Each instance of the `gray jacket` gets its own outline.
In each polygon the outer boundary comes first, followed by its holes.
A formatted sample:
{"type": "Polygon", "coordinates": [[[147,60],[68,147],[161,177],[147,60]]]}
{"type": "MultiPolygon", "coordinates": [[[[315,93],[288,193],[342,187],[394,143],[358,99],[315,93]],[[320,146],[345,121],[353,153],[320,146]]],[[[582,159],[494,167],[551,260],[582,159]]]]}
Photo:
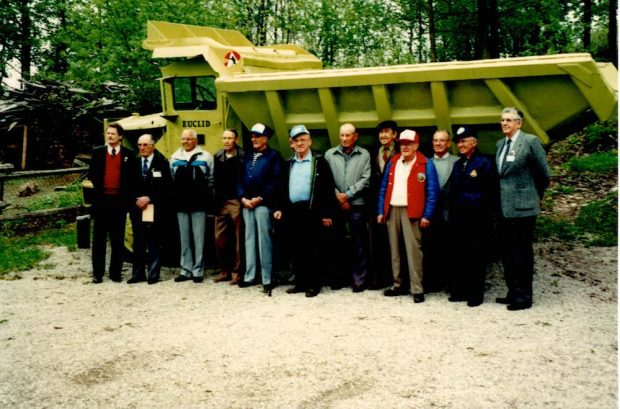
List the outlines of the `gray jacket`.
{"type": "Polygon", "coordinates": [[[510,155],[515,157],[504,162],[500,171],[499,164],[506,138],[500,139],[496,145],[496,162],[498,166],[498,170],[500,185],[501,209],[504,217],[511,218],[534,216],[540,213],[540,201],[550,180],[550,171],[547,163],[546,154],[542,145],[536,136],[520,131],[517,141],[510,148],[510,155]]]}
{"type": "Polygon", "coordinates": [[[365,205],[365,194],[370,184],[371,172],[370,155],[368,151],[362,147],[356,146],[351,153],[348,160],[345,160],[345,155],[340,144],[338,146],[330,149],[325,153],[325,157],[331,169],[334,179],[337,192],[346,193],[351,205],[365,205]]]}

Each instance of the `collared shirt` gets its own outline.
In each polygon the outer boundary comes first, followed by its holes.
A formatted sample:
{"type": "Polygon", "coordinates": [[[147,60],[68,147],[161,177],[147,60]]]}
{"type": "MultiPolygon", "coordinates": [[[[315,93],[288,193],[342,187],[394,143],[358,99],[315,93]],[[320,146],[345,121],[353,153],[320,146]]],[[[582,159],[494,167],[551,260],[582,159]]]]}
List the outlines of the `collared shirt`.
{"type": "Polygon", "coordinates": [[[436,168],[439,180],[440,188],[443,188],[450,176],[454,163],[458,161],[458,157],[452,155],[448,152],[442,157],[440,157],[435,154],[432,160],[436,168]]]}
{"type": "Polygon", "coordinates": [[[504,140],[504,144],[498,159],[498,169],[501,170],[503,165],[504,158],[506,157],[506,153],[507,141],[509,138],[511,141],[509,154],[513,155],[514,157],[514,150],[517,139],[520,134],[520,130],[519,128],[511,138],[505,137],[504,140]]]}
{"type": "Polygon", "coordinates": [[[149,169],[152,163],[152,162],[154,155],[155,154],[151,154],[151,155],[145,158],[146,157],[141,157],[141,163],[143,172],[143,176],[145,176],[146,175],[144,171],[144,169],[149,169]]]}
{"type": "Polygon", "coordinates": [[[304,159],[299,159],[297,153],[292,159],[289,180],[289,198],[292,203],[310,200],[312,180],[311,181],[312,165],[312,153],[309,151],[304,159]]]}
{"type": "Polygon", "coordinates": [[[378,161],[379,167],[381,172],[383,172],[385,167],[386,161],[384,157],[390,158],[393,154],[395,150],[395,144],[393,143],[387,148],[383,145],[379,148],[378,155],[378,161]]]}
{"type": "Polygon", "coordinates": [[[394,185],[390,202],[390,205],[395,206],[408,206],[408,199],[407,195],[408,191],[407,184],[411,170],[416,161],[416,157],[414,156],[413,160],[407,163],[402,160],[397,160],[394,175],[394,185]]]}
{"type": "Polygon", "coordinates": [[[121,146],[120,144],[113,148],[109,145],[107,145],[107,150],[109,155],[112,155],[112,149],[116,150],[115,151],[115,154],[119,154],[120,152],[121,146]]]}

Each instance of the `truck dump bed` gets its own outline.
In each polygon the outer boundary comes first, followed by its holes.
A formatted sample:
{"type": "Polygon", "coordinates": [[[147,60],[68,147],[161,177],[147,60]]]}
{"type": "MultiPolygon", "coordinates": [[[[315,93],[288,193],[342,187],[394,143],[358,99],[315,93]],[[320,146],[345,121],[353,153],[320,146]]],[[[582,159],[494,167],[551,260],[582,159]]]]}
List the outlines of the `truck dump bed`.
{"type": "MultiPolygon", "coordinates": [[[[338,144],[338,128],[343,122],[353,122],[362,132],[362,143],[375,137],[373,129],[381,121],[391,119],[397,121],[399,126],[415,128],[428,140],[435,128],[452,129],[459,125],[471,125],[478,130],[482,149],[487,151],[501,135],[498,125],[501,109],[506,106],[515,106],[525,114],[524,130],[539,136],[543,143],[548,144],[550,132],[583,117],[606,119],[617,113],[617,71],[613,64],[596,63],[589,54],[570,54],[460,62],[450,62],[349,69],[323,69],[317,58],[301,48],[293,45],[255,47],[237,31],[159,22],[148,22],[148,37],[142,46],[153,51],[153,57],[186,57],[195,64],[198,59],[211,67],[216,74],[215,85],[227,108],[222,123],[227,127],[232,116],[247,128],[259,121],[274,128],[277,136],[271,143],[285,153],[289,152],[288,129],[297,124],[305,124],[312,133],[319,151],[338,144]]],[[[183,116],[176,111],[166,117],[183,116]]],[[[169,69],[165,75],[173,75],[169,69]]]]}

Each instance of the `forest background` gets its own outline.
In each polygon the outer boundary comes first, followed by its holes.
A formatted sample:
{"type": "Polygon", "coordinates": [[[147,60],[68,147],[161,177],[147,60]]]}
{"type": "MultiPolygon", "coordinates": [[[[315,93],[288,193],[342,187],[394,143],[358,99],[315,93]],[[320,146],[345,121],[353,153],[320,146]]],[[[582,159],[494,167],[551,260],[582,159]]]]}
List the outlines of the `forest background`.
{"type": "Polygon", "coordinates": [[[327,67],[357,67],[579,52],[589,52],[597,59],[617,63],[617,0],[525,0],[517,2],[509,0],[179,0],[4,0],[0,8],[0,71],[6,98],[8,74],[17,72],[26,81],[62,81],[92,92],[91,98],[116,98],[125,111],[151,113],[160,111],[158,82],[160,65],[170,61],[152,60],[149,52],[140,47],[145,36],[147,19],[239,30],[255,44],[295,43],[317,55],[327,67]]]}

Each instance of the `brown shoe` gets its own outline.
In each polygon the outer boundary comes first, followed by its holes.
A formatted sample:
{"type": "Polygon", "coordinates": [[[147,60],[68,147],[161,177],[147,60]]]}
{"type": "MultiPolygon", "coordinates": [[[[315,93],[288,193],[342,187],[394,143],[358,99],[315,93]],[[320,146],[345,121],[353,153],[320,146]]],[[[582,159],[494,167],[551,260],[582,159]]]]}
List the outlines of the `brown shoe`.
{"type": "Polygon", "coordinates": [[[223,271],[213,280],[216,284],[217,283],[224,281],[229,281],[230,279],[230,277],[228,273],[224,271],[223,271]]]}
{"type": "Polygon", "coordinates": [[[232,275],[232,279],[230,282],[230,284],[231,286],[238,285],[241,279],[241,275],[238,273],[234,273],[233,271],[232,275]]]}

